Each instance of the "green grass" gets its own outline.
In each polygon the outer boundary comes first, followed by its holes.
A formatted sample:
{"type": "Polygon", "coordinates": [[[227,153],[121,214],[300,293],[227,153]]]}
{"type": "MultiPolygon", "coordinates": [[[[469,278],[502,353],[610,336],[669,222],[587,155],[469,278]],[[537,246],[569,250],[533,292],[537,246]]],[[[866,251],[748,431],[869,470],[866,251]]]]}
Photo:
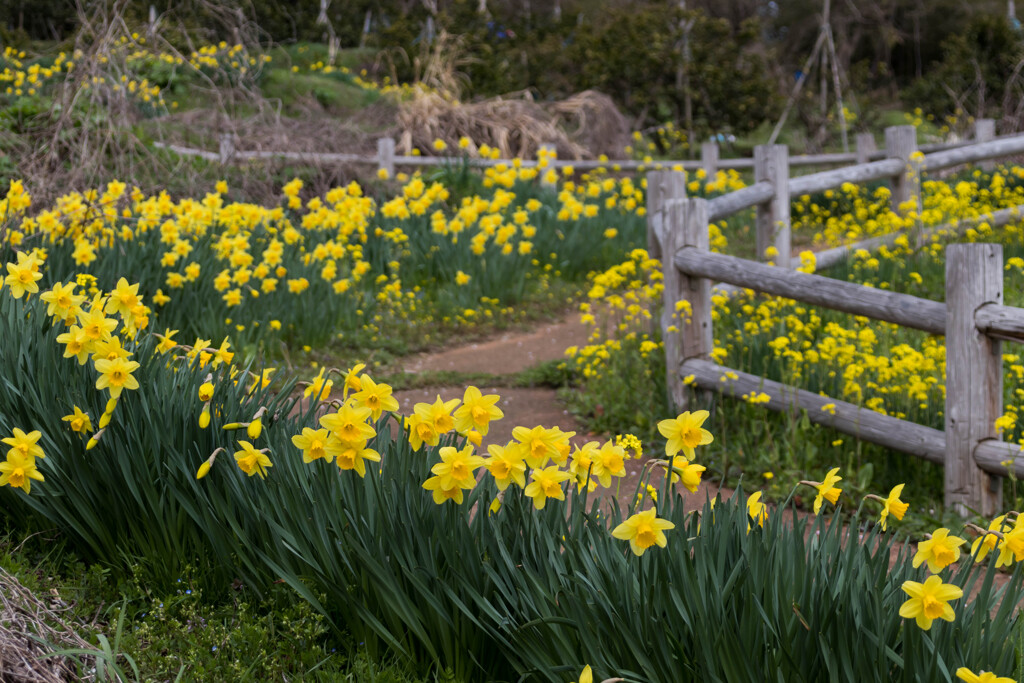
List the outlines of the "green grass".
{"type": "Polygon", "coordinates": [[[45,601],[57,600],[66,607],[61,616],[82,638],[100,648],[104,637],[116,656],[116,665],[137,681],[192,680],[245,681],[257,680],[356,681],[374,683],[423,683],[448,679],[444,672],[417,674],[411,666],[386,655],[372,658],[359,644],[330,628],[325,619],[283,585],[261,598],[245,585],[228,586],[222,594],[205,594],[186,573],[174,591],[159,591],[146,584],[141,571],[122,577],[101,564],[88,564],[68,548],[61,534],[49,528],[32,533],[10,529],[7,517],[0,517],[0,566],[45,601]]]}

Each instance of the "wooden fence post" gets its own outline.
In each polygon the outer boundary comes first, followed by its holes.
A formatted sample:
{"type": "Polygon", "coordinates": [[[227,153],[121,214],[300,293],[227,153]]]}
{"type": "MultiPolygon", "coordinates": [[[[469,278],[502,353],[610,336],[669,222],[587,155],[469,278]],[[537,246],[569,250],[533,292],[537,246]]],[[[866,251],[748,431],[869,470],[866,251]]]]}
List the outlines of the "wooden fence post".
{"type": "MultiPolygon", "coordinates": [[[[975,143],[981,143],[989,141],[995,138],[995,119],[984,118],[975,120],[975,143]]],[[[983,161],[979,163],[979,168],[986,172],[992,172],[995,168],[995,161],[983,161]]]]}
{"type": "Polygon", "coordinates": [[[702,143],[701,148],[701,168],[705,171],[708,180],[713,179],[718,169],[719,157],[719,148],[716,142],[711,141],[702,143]]]}
{"type": "Polygon", "coordinates": [[[911,155],[917,150],[916,133],[916,126],[908,125],[889,127],[885,129],[886,151],[886,158],[891,158],[899,159],[904,162],[904,169],[900,175],[893,177],[891,201],[893,211],[898,212],[900,205],[912,199],[916,201],[916,211],[920,211],[920,168],[911,168],[911,155]]]}
{"type": "Polygon", "coordinates": [[[680,371],[683,360],[691,358],[709,358],[713,349],[711,283],[707,278],[693,278],[683,275],[674,264],[674,255],[681,247],[691,247],[705,251],[709,250],[708,212],[707,201],[701,198],[693,198],[665,202],[666,224],[663,246],[664,307],[662,316],[663,334],[667,365],[667,387],[673,404],[684,411],[688,402],[680,371]],[[676,303],[685,300],[689,305],[689,312],[684,308],[677,313],[676,303]],[[674,327],[679,331],[674,333],[669,331],[674,327]]]}
{"type": "Polygon", "coordinates": [[[234,148],[233,135],[229,132],[223,132],[219,139],[219,162],[221,165],[225,165],[231,162],[235,152],[234,148]]]}
{"type": "Polygon", "coordinates": [[[864,164],[870,162],[870,154],[877,150],[875,139],[873,133],[859,133],[856,137],[856,165],[864,164]]]}
{"type": "Polygon", "coordinates": [[[966,516],[974,512],[990,518],[1001,511],[1002,478],[988,474],[978,467],[974,458],[974,450],[982,440],[998,438],[994,422],[1002,413],[1002,361],[1000,341],[978,331],[974,312],[985,303],[1003,304],[1003,260],[1001,244],[950,244],[946,249],[946,368],[945,435],[946,443],[944,469],[945,485],[945,505],[966,516]]]}
{"type": "Polygon", "coordinates": [[[782,267],[789,267],[791,258],[790,212],[788,149],[786,145],[759,145],[754,147],[754,168],[755,182],[767,181],[773,185],[774,195],[770,201],[756,207],[756,239],[757,259],[764,261],[769,247],[774,247],[778,253],[770,260],[782,267]]]}
{"type": "Polygon", "coordinates": [[[389,138],[382,138],[377,140],[378,160],[378,168],[386,171],[388,178],[394,178],[395,166],[394,160],[395,156],[395,139],[389,138]]]}
{"type": "Polygon", "coordinates": [[[652,258],[661,260],[663,252],[662,242],[666,227],[665,199],[683,200],[686,196],[686,176],[683,172],[664,170],[656,170],[647,172],[646,180],[647,203],[646,207],[648,255],[652,258]]]}

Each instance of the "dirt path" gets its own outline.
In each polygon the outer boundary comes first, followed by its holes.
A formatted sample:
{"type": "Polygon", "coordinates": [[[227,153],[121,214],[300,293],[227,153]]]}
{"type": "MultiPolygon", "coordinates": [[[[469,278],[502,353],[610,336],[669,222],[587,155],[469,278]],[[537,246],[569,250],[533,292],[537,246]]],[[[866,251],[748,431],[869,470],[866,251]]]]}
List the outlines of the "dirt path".
{"type": "Polygon", "coordinates": [[[403,364],[407,373],[419,373],[431,371],[455,371],[471,373],[508,374],[520,372],[543,362],[564,358],[564,350],[570,346],[585,344],[591,329],[579,321],[579,313],[570,313],[560,321],[543,324],[535,329],[527,331],[510,331],[491,339],[437,352],[412,356],[403,364]]]}
{"type": "MultiPolygon", "coordinates": [[[[494,338],[434,353],[417,355],[407,360],[404,369],[410,373],[453,371],[499,375],[517,373],[548,361],[564,358],[564,350],[570,346],[586,344],[591,328],[581,323],[577,313],[570,313],[560,321],[543,324],[532,330],[504,333],[494,338]]],[[[501,397],[497,405],[504,412],[504,418],[492,424],[489,433],[483,438],[481,452],[490,444],[504,445],[512,439],[512,430],[517,426],[534,426],[557,427],[567,432],[576,432],[570,441],[575,445],[607,439],[608,435],[593,434],[584,429],[551,389],[490,386],[481,383],[478,387],[485,394],[497,394],[501,397]]],[[[465,386],[437,386],[394,392],[403,414],[410,414],[415,403],[432,402],[439,396],[444,400],[462,398],[465,386]]],[[[634,496],[641,478],[644,474],[642,461],[629,459],[626,463],[627,475],[610,490],[622,506],[627,505],[634,496]]],[[[713,484],[703,483],[696,493],[686,495],[686,509],[701,509],[706,499],[718,495],[719,489],[713,484]]],[[[731,495],[731,491],[722,491],[726,495],[731,495]]]]}

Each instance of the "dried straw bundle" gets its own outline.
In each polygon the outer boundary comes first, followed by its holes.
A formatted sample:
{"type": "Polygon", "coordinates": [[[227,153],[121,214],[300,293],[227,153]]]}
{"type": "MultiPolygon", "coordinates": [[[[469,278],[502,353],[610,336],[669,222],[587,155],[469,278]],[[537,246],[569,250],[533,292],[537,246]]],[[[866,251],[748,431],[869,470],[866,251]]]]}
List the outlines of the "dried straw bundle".
{"type": "Polygon", "coordinates": [[[76,658],[53,655],[54,650],[65,649],[95,650],[58,614],[67,608],[57,597],[48,605],[26,588],[12,575],[0,567],[0,681],[7,683],[62,683],[66,681],[90,680],[82,677],[80,671],[95,671],[93,658],[84,656],[76,658]]]}
{"type": "Polygon", "coordinates": [[[467,137],[474,143],[468,151],[472,154],[476,152],[476,146],[484,144],[499,150],[503,157],[534,158],[540,146],[546,143],[554,143],[561,159],[594,158],[597,154],[620,152],[628,140],[628,123],[608,97],[593,91],[585,91],[560,102],[538,103],[525,91],[466,104],[448,99],[436,93],[422,92],[401,104],[398,116],[399,137],[396,151],[408,155],[412,149],[431,150],[435,139],[443,140],[451,148],[455,148],[460,138],[467,137]]]}

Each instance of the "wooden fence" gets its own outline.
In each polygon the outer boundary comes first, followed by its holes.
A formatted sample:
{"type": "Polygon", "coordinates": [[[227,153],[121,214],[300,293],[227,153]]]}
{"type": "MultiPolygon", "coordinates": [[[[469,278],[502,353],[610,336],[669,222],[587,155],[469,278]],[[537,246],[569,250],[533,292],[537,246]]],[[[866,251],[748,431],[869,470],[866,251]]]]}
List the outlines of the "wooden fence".
{"type": "MultiPolygon", "coordinates": [[[[692,376],[695,388],[737,397],[761,390],[771,397],[766,407],[780,411],[805,410],[810,420],[872,442],[944,465],[946,504],[962,514],[973,510],[989,517],[1001,510],[1001,477],[1010,471],[1024,477],[1024,454],[1018,446],[1001,441],[994,424],[1003,411],[1001,339],[1024,342],[1024,309],[1003,306],[1003,262],[1001,245],[961,244],[947,246],[945,303],[796,271],[789,266],[789,198],[824,190],[846,183],[890,178],[895,206],[920,207],[920,178],[925,171],[1024,153],[1024,137],[1003,139],[917,156],[913,126],[900,126],[886,130],[887,159],[796,178],[789,178],[786,148],[780,144],[755,148],[755,183],[747,188],[709,200],[686,197],[683,173],[656,171],[648,174],[648,246],[663,262],[664,288],[663,326],[669,389],[675,404],[685,408],[688,400],[682,377],[692,376]],[[946,379],[945,430],[938,430],[712,363],[712,281],[902,325],[946,337],[946,379]],[[778,249],[777,266],[710,252],[709,223],[714,220],[751,206],[757,207],[756,231],[759,255],[770,245],[778,249]],[[688,300],[692,312],[677,334],[667,333],[677,301],[688,300]],[[834,413],[821,408],[834,403],[834,413]]],[[[1021,215],[1023,206],[992,213],[1004,224],[1021,215]]]]}
{"type": "MultiPolygon", "coordinates": [[[[393,138],[382,138],[377,141],[377,154],[371,156],[348,153],[329,153],[250,150],[236,150],[235,137],[230,133],[223,133],[220,139],[218,152],[159,142],[153,144],[158,147],[169,150],[183,156],[196,156],[222,164],[226,164],[265,159],[273,159],[312,164],[373,164],[393,177],[396,166],[413,167],[442,166],[466,162],[473,167],[491,167],[509,163],[508,159],[464,159],[460,157],[407,156],[395,154],[396,145],[393,138]]],[[[701,144],[701,160],[567,160],[549,159],[545,164],[553,168],[572,167],[579,170],[591,170],[599,168],[613,168],[619,170],[641,170],[680,167],[688,171],[700,169],[713,176],[719,169],[757,169],[757,158],[721,158],[719,146],[714,141],[701,144]]],[[[791,156],[788,161],[789,167],[864,164],[873,159],[892,157],[891,149],[878,150],[872,133],[863,133],[856,136],[856,152],[791,156]]],[[[1005,139],[1009,136],[996,137],[993,119],[980,119],[975,122],[975,141],[921,146],[921,151],[955,150],[975,143],[1005,139]]],[[[521,165],[528,168],[538,166],[537,160],[522,160],[521,165]]],[[[554,151],[554,144],[542,146],[554,151]]]]}

